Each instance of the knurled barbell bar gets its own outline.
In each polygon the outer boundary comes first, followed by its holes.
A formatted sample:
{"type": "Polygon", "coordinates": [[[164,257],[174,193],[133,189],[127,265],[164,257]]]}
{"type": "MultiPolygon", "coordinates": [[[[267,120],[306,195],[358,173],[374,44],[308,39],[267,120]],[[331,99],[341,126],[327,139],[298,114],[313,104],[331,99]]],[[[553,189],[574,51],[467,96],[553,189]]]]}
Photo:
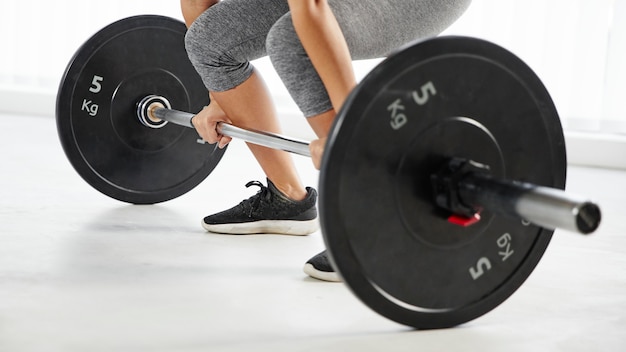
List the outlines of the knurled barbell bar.
{"type": "MultiPolygon", "coordinates": [[[[463,37],[442,37],[411,44],[386,59],[369,73],[351,93],[337,117],[327,143],[320,172],[319,207],[322,233],[333,263],[348,286],[364,303],[388,319],[417,328],[441,328],[461,324],[487,313],[513,294],[531,273],[545,251],[556,227],[583,233],[593,232],[600,222],[600,210],[593,202],[564,193],[567,166],[563,133],[557,111],[545,87],[531,69],[512,53],[485,40],[463,37]]],[[[65,72],[57,99],[57,125],[62,145],[72,165],[89,184],[106,195],[131,203],[154,203],[172,199],[192,189],[214,169],[225,151],[203,142],[191,127],[191,114],[183,111],[198,111],[209,103],[204,85],[187,58],[184,46],[185,24],[163,16],[137,16],[114,22],[91,37],[77,52],[65,72]]],[[[221,133],[277,149],[308,155],[308,143],[282,136],[220,124],[221,133]]]]}
{"type": "MultiPolygon", "coordinates": [[[[452,212],[455,221],[467,224],[479,220],[479,213],[484,210],[524,220],[536,225],[551,229],[559,228],[574,232],[588,234],[596,230],[600,221],[600,211],[597,205],[582,197],[569,194],[559,189],[538,186],[528,183],[500,180],[489,176],[489,167],[470,160],[451,159],[440,172],[431,175],[434,189],[433,196],[435,204],[452,212]]],[[[192,121],[194,114],[172,109],[167,98],[155,95],[148,95],[137,103],[137,116],[139,121],[147,127],[158,128],[164,127],[167,121],[189,128],[194,128],[192,121]]],[[[218,132],[224,135],[267,147],[310,157],[309,144],[304,141],[267,132],[245,129],[225,123],[217,123],[218,132]]]]}

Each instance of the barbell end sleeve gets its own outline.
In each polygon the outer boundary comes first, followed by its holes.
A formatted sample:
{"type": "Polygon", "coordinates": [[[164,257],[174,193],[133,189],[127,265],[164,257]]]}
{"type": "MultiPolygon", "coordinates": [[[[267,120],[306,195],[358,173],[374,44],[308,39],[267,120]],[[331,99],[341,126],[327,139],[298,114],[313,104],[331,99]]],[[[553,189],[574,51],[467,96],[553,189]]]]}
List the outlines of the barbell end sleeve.
{"type": "Polygon", "coordinates": [[[599,226],[601,221],[601,211],[598,205],[582,197],[570,194],[562,190],[516,181],[498,180],[487,175],[475,174],[470,174],[459,183],[459,196],[462,202],[469,206],[484,209],[501,214],[516,217],[529,222],[535,225],[549,229],[560,229],[583,234],[593,233],[599,226]]]}
{"type": "Polygon", "coordinates": [[[147,95],[137,103],[137,117],[144,126],[157,129],[163,127],[169,122],[185,127],[194,128],[193,124],[191,122],[194,115],[190,113],[171,109],[171,103],[164,97],[156,95],[147,95]]]}
{"type": "Polygon", "coordinates": [[[515,210],[520,217],[530,222],[543,227],[553,229],[562,229],[583,234],[591,234],[598,228],[601,221],[601,214],[600,207],[593,202],[582,197],[573,195],[561,190],[547,187],[520,184],[527,190],[521,193],[515,204],[515,210]]]}

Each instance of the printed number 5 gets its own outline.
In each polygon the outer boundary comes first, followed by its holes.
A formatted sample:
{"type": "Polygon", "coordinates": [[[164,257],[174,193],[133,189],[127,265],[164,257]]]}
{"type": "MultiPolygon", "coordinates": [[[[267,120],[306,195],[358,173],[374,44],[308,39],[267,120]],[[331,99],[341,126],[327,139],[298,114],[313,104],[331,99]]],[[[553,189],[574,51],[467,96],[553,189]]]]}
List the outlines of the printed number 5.
{"type": "Polygon", "coordinates": [[[429,81],[421,87],[421,96],[418,91],[414,91],[413,94],[413,98],[416,103],[421,106],[426,104],[431,96],[436,95],[436,89],[432,81],[429,81]]]}
{"type": "Polygon", "coordinates": [[[482,276],[485,272],[486,271],[490,270],[492,266],[488,258],[484,257],[483,257],[478,260],[478,261],[475,268],[471,267],[469,270],[471,276],[472,276],[473,280],[476,280],[482,276]]]}
{"type": "Polygon", "coordinates": [[[104,79],[104,78],[100,76],[94,75],[92,82],[92,86],[89,89],[90,92],[94,93],[98,93],[100,92],[102,87],[100,81],[101,83],[104,79]]]}

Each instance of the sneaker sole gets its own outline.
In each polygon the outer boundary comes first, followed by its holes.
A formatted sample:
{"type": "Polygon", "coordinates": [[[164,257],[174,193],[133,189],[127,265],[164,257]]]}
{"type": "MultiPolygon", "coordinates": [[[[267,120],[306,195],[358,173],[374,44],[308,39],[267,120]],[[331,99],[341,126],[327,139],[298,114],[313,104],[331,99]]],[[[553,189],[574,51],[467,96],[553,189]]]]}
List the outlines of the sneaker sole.
{"type": "Polygon", "coordinates": [[[228,234],[278,234],[300,236],[308,235],[318,230],[319,226],[317,219],[306,221],[272,220],[266,220],[243,223],[219,224],[206,224],[203,220],[201,223],[203,228],[210,232],[228,234]]]}
{"type": "Polygon", "coordinates": [[[342,281],[338,273],[334,272],[326,272],[318,270],[311,264],[308,263],[304,265],[303,271],[309,276],[316,279],[324,281],[333,282],[340,282],[342,281]]]}

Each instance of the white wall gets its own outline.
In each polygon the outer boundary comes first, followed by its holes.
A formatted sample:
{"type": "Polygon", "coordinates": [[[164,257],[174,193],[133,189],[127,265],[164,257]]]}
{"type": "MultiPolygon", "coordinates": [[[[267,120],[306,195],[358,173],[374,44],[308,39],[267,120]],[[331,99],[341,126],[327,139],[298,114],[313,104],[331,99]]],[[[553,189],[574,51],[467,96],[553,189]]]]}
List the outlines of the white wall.
{"type": "Polygon", "coordinates": [[[626,133],[626,107],[616,105],[625,91],[623,85],[618,85],[626,79],[621,63],[626,57],[626,9],[624,0],[533,0],[517,1],[475,0],[469,13],[448,31],[481,37],[502,45],[518,55],[537,72],[553,97],[567,127],[576,130],[597,131],[601,130],[626,133]],[[610,125],[604,125],[607,120],[611,120],[610,125]],[[613,83],[607,84],[608,78],[613,83]]]}
{"type": "MultiPolygon", "coordinates": [[[[576,153],[569,155],[571,162],[596,165],[626,167],[626,106],[623,102],[626,78],[626,4],[625,0],[474,0],[470,9],[463,18],[444,33],[475,36],[487,39],[503,46],[517,54],[535,70],[551,93],[563,120],[568,138],[568,148],[576,153]],[[606,152],[608,161],[597,162],[597,138],[612,143],[606,152]],[[597,133],[591,138],[586,138],[589,132],[597,133]]],[[[141,14],[161,14],[181,19],[178,0],[112,0],[106,1],[66,0],[50,1],[32,0],[28,1],[4,1],[0,7],[0,84],[0,111],[18,112],[53,116],[54,102],[59,80],[74,51],[92,34],[109,23],[124,17],[141,14]]],[[[296,108],[267,60],[263,59],[256,62],[274,92],[281,114],[301,120],[296,108]]],[[[358,77],[365,75],[379,60],[355,63],[355,69],[358,77]]]]}
{"type": "Polygon", "coordinates": [[[501,45],[515,53],[534,69],[550,92],[560,114],[565,131],[569,163],[574,164],[607,167],[626,168],[626,105],[623,100],[626,95],[626,12],[626,0],[474,0],[470,9],[463,18],[449,29],[445,34],[457,34],[481,37],[501,45]]]}

